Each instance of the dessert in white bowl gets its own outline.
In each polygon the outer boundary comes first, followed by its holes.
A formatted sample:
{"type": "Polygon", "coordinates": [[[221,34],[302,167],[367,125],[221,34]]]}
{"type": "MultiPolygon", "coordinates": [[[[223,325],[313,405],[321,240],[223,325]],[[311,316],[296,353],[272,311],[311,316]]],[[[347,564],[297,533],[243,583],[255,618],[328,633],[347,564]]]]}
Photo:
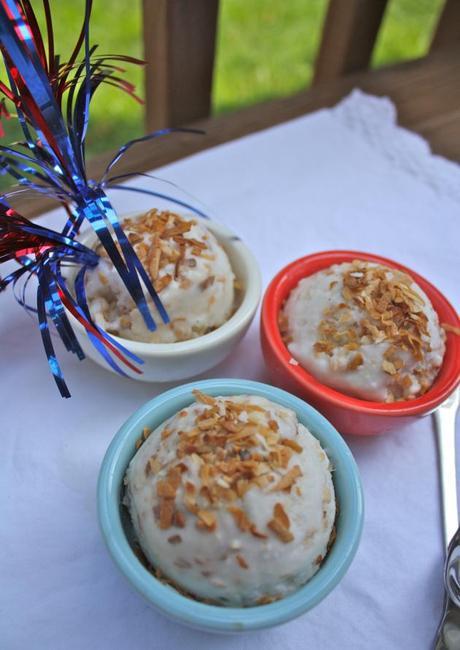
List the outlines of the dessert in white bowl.
{"type": "Polygon", "coordinates": [[[432,385],[442,364],[445,348],[445,334],[430,300],[419,286],[404,272],[378,264],[357,260],[353,262],[337,264],[305,278],[291,291],[282,310],[280,325],[283,337],[294,359],[321,382],[346,394],[370,401],[389,402],[413,399],[425,393],[432,385]]]}
{"type": "Polygon", "coordinates": [[[122,226],[148,274],[168,314],[170,323],[164,324],[150,297],[148,303],[157,324],[157,330],[149,331],[143,318],[102,246],[96,249],[101,255],[101,260],[96,268],[86,271],[86,290],[89,307],[94,320],[101,328],[124,339],[152,343],[173,343],[196,338],[212,331],[226,322],[233,312],[235,305],[235,277],[227,254],[214,235],[203,222],[192,218],[186,218],[172,212],[153,209],[135,218],[124,218],[122,226]]]}
{"type": "Polygon", "coordinates": [[[249,606],[270,602],[293,592],[316,573],[333,540],[336,505],[329,459],[316,438],[299,422],[294,412],[264,398],[248,395],[212,397],[195,391],[196,402],[170,418],[146,436],[126,471],[124,504],[128,507],[135,533],[144,554],[158,575],[196,599],[227,606],[249,606]]]}
{"type": "MultiPolygon", "coordinates": [[[[234,287],[235,299],[230,316],[219,326],[200,336],[170,343],[159,343],[134,340],[111,334],[114,339],[120,344],[143,361],[139,372],[123,366],[123,371],[130,378],[146,382],[163,382],[176,381],[202,373],[221,362],[234,348],[245,334],[254,317],[259,303],[261,291],[261,279],[258,264],[251,252],[238,236],[221,223],[197,217],[183,216],[185,220],[195,220],[211,232],[228,257],[235,280],[234,287]]],[[[80,322],[69,311],[68,316],[80,344],[86,356],[110,372],[115,372],[114,368],[107,363],[92,344],[80,322]]],[[[96,248],[98,244],[97,236],[93,230],[88,230],[79,235],[79,241],[91,248],[96,248]]],[[[65,273],[70,283],[76,278],[77,269],[70,267],[65,273]]],[[[122,215],[121,220],[128,218],[134,220],[142,218],[143,214],[122,215]]],[[[157,326],[162,322],[157,318],[157,326]]]]}

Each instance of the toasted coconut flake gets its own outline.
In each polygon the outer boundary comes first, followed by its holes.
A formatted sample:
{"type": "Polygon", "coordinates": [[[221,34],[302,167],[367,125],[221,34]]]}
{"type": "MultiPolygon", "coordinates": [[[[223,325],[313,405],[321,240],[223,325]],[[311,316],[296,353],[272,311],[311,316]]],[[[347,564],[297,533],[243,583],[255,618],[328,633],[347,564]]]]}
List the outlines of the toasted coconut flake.
{"type": "Polygon", "coordinates": [[[157,496],[162,497],[169,499],[174,499],[176,494],[176,488],[173,483],[166,479],[164,480],[158,481],[157,486],[157,496]]]}
{"type": "Polygon", "coordinates": [[[349,360],[347,366],[347,370],[351,371],[355,370],[360,367],[364,363],[364,359],[361,353],[357,353],[349,360]]]}
{"type": "Polygon", "coordinates": [[[223,498],[224,500],[230,502],[235,501],[239,498],[235,490],[231,489],[228,489],[224,491],[223,498]]]}
{"type": "Polygon", "coordinates": [[[184,497],[184,504],[187,509],[188,510],[193,514],[197,514],[198,508],[195,497],[186,494],[184,497]]]}
{"type": "Polygon", "coordinates": [[[162,291],[170,284],[173,279],[171,275],[167,274],[157,279],[154,283],[154,287],[155,289],[158,293],[162,291]]]}
{"type": "Polygon", "coordinates": [[[252,523],[250,530],[251,534],[255,537],[261,539],[267,539],[268,536],[257,529],[257,527],[253,524],[252,523]]]}
{"type": "Polygon", "coordinates": [[[274,595],[264,595],[257,600],[257,605],[263,605],[270,604],[279,600],[282,598],[282,595],[278,594],[274,595]]]}
{"type": "Polygon", "coordinates": [[[233,506],[227,507],[227,510],[233,517],[236,524],[241,531],[246,532],[251,530],[252,523],[244,511],[240,508],[233,506]]]}
{"type": "Polygon", "coordinates": [[[186,464],[182,462],[180,462],[174,467],[182,474],[188,471],[188,468],[186,464]]]}
{"type": "Polygon", "coordinates": [[[245,559],[242,555],[239,554],[235,556],[235,558],[238,564],[241,568],[245,570],[249,569],[249,565],[247,563],[245,559]]]}
{"type": "Polygon", "coordinates": [[[249,413],[253,412],[258,413],[265,414],[265,409],[262,407],[256,404],[245,403],[240,406],[240,410],[243,410],[249,413]]]}
{"type": "Polygon", "coordinates": [[[281,444],[286,446],[292,449],[297,453],[302,453],[303,449],[301,445],[299,444],[294,440],[286,438],[282,438],[280,441],[281,444]]]}
{"type": "Polygon", "coordinates": [[[185,490],[186,494],[190,495],[194,495],[196,491],[195,485],[192,482],[188,481],[185,484],[185,490]]]}
{"type": "Polygon", "coordinates": [[[121,328],[126,329],[130,329],[132,325],[132,321],[131,321],[130,317],[126,316],[121,316],[120,319],[120,324],[121,328]]]}
{"type": "Polygon", "coordinates": [[[242,498],[251,487],[251,486],[250,482],[246,479],[239,479],[236,483],[236,490],[238,497],[242,498]]]}
{"type": "Polygon", "coordinates": [[[151,456],[153,457],[150,457],[146,464],[145,469],[145,475],[147,476],[156,474],[160,471],[161,467],[161,463],[155,456],[151,456]]]}
{"type": "Polygon", "coordinates": [[[286,469],[293,454],[293,453],[290,447],[282,446],[279,450],[281,468],[282,467],[286,469]]]}
{"type": "Polygon", "coordinates": [[[205,463],[201,465],[199,473],[201,481],[204,486],[207,486],[209,483],[211,471],[211,466],[205,463]]]}
{"type": "Polygon", "coordinates": [[[382,362],[382,368],[385,373],[392,375],[396,375],[397,371],[395,365],[391,362],[384,359],[382,362]]]}
{"type": "Polygon", "coordinates": [[[409,391],[413,383],[411,378],[409,375],[405,375],[401,380],[400,382],[403,389],[407,392],[409,391]]]}
{"type": "Polygon", "coordinates": [[[203,292],[204,291],[214,284],[215,280],[215,276],[213,275],[209,276],[200,284],[200,288],[203,292]]]}
{"type": "Polygon", "coordinates": [[[333,349],[334,349],[334,345],[331,341],[323,340],[319,340],[314,343],[313,348],[314,352],[317,354],[326,353],[324,354],[332,355],[333,349]]]}
{"type": "Polygon", "coordinates": [[[201,253],[201,251],[207,248],[207,246],[205,243],[192,238],[188,238],[186,242],[193,246],[193,249],[199,249],[201,253]]]}
{"type": "Polygon", "coordinates": [[[192,391],[192,392],[197,402],[198,402],[212,406],[215,404],[216,400],[212,396],[205,394],[200,391],[196,389],[192,391]]]}
{"type": "Polygon", "coordinates": [[[285,528],[289,529],[290,527],[290,520],[281,503],[277,502],[274,507],[274,518],[278,520],[285,528]]]}
{"type": "Polygon", "coordinates": [[[174,500],[169,498],[162,498],[160,502],[159,521],[159,529],[168,529],[172,524],[174,516],[174,500]]]}
{"type": "Polygon", "coordinates": [[[155,235],[152,245],[151,250],[151,254],[148,267],[149,272],[152,280],[154,281],[157,279],[160,267],[160,260],[162,251],[159,245],[159,239],[158,235],[155,235]]]}
{"type": "Polygon", "coordinates": [[[208,430],[214,428],[217,422],[217,417],[211,417],[209,418],[208,418],[197,421],[197,425],[200,430],[208,430]]]}
{"type": "Polygon", "coordinates": [[[210,531],[214,531],[216,529],[217,523],[216,517],[214,513],[209,511],[203,510],[198,510],[197,515],[199,520],[204,526],[204,527],[210,531]]]}
{"type": "Polygon", "coordinates": [[[170,468],[168,471],[167,479],[176,491],[177,489],[181,483],[182,473],[180,468],[176,465],[176,466],[170,468]]]}
{"type": "Polygon", "coordinates": [[[209,504],[213,503],[214,499],[212,494],[209,488],[203,485],[200,489],[199,494],[201,498],[207,500],[209,504]]]}
{"type": "Polygon", "coordinates": [[[229,419],[222,419],[221,418],[220,423],[225,429],[231,433],[239,433],[242,429],[244,425],[244,423],[237,421],[236,421],[229,419]]]}
{"type": "Polygon", "coordinates": [[[271,481],[271,476],[267,474],[255,478],[253,482],[260,488],[263,489],[269,485],[271,481]]]}
{"type": "Polygon", "coordinates": [[[289,490],[293,484],[294,484],[298,477],[302,476],[302,472],[299,465],[295,465],[286,473],[272,489],[272,491],[276,491],[289,490]]]}
{"type": "Polygon", "coordinates": [[[179,528],[184,528],[186,524],[186,521],[184,513],[180,511],[176,511],[174,514],[174,518],[173,521],[175,526],[179,528]]]}
{"type": "Polygon", "coordinates": [[[293,541],[294,537],[291,531],[288,530],[280,521],[276,519],[272,519],[267,524],[268,528],[273,531],[282,542],[287,543],[293,541]]]}
{"type": "Polygon", "coordinates": [[[172,433],[172,430],[167,428],[165,428],[161,433],[161,439],[164,440],[168,438],[172,433]]]}
{"type": "Polygon", "coordinates": [[[329,552],[335,541],[337,535],[336,526],[334,525],[333,527],[328,541],[326,554],[329,552]]]}
{"type": "MultiPolygon", "coordinates": [[[[139,235],[135,233],[129,233],[128,238],[131,244],[134,245],[139,243],[142,241],[142,237],[139,235]]],[[[128,220],[127,218],[125,221],[125,225],[128,220]]]]}

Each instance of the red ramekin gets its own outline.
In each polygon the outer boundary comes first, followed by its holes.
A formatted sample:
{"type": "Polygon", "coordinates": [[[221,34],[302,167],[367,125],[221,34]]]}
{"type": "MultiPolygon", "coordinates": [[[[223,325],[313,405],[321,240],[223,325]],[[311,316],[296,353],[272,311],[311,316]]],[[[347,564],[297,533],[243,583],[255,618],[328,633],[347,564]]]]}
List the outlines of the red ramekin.
{"type": "Polygon", "coordinates": [[[439,373],[431,388],[419,398],[393,403],[372,402],[351,397],[324,385],[299,365],[292,364],[292,356],[283,341],[279,330],[278,317],[281,307],[291,291],[300,280],[332,265],[352,261],[356,259],[374,262],[399,269],[409,274],[428,296],[441,322],[460,328],[459,316],[446,298],[430,283],[418,274],[398,263],[376,255],[353,251],[327,251],[309,255],[292,262],[278,273],[267,288],[263,300],[261,318],[261,336],[263,352],[273,383],[301,397],[321,411],[341,433],[348,434],[373,435],[400,428],[415,418],[429,414],[447,398],[460,382],[460,336],[447,332],[445,357],[439,373]]]}

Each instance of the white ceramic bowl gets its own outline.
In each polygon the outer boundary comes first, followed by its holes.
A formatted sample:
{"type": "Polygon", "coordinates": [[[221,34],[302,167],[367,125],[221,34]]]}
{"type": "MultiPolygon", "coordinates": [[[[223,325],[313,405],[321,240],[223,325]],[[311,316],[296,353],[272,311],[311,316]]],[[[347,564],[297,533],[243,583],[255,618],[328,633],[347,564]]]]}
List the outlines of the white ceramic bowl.
{"type": "MultiPolygon", "coordinates": [[[[123,369],[129,377],[146,382],[166,382],[180,380],[200,374],[219,364],[232,350],[244,335],[255,315],[261,297],[261,278],[258,265],[250,250],[228,228],[223,225],[188,214],[182,216],[199,220],[213,233],[228,255],[233,271],[242,288],[239,305],[230,319],[217,329],[200,337],[180,342],[164,344],[133,341],[111,335],[112,337],[143,360],[142,374],[138,374],[122,365],[123,369]]],[[[74,317],[68,313],[69,318],[78,340],[86,356],[111,372],[115,372],[103,359],[90,342],[84,329],[74,317]]],[[[88,247],[94,247],[98,239],[93,230],[87,230],[77,238],[88,247]]],[[[121,220],[127,217],[134,218],[141,214],[132,214],[122,215],[121,220]]],[[[74,277],[74,272],[69,272],[67,276],[71,283],[74,277]]]]}

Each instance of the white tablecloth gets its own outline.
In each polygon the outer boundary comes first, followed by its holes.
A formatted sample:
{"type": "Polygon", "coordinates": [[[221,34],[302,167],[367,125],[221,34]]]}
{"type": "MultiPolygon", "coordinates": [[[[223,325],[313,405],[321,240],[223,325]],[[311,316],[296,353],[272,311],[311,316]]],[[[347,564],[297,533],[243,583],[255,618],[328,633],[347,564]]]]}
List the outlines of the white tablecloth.
{"type": "MultiPolygon", "coordinates": [[[[116,430],[135,409],[164,388],[122,379],[87,361],[80,363],[62,350],[61,358],[73,398],[62,400],[48,371],[36,324],[16,305],[10,293],[0,295],[0,411],[1,415],[0,498],[0,644],[1,650],[135,650],[139,649],[172,650],[247,650],[263,646],[265,650],[344,649],[421,650],[429,647],[441,612],[443,553],[436,454],[430,418],[401,431],[373,439],[347,438],[362,472],[366,505],[364,535],[356,559],[341,585],[313,611],[280,628],[241,636],[216,637],[174,624],[149,607],[118,572],[107,553],[98,530],[95,495],[98,470],[105,451],[116,430]]],[[[324,110],[208,151],[169,166],[159,174],[195,194],[247,242],[260,262],[265,286],[279,268],[295,258],[320,249],[349,248],[384,254],[400,261],[431,279],[459,309],[460,167],[431,155],[424,140],[395,126],[394,108],[390,102],[356,93],[333,110],[324,110]]],[[[237,376],[266,381],[256,321],[234,355],[207,376],[237,376]]],[[[153,205],[150,197],[117,192],[116,204],[121,212],[153,205]]],[[[53,213],[45,219],[56,227],[62,219],[53,213]]]]}

